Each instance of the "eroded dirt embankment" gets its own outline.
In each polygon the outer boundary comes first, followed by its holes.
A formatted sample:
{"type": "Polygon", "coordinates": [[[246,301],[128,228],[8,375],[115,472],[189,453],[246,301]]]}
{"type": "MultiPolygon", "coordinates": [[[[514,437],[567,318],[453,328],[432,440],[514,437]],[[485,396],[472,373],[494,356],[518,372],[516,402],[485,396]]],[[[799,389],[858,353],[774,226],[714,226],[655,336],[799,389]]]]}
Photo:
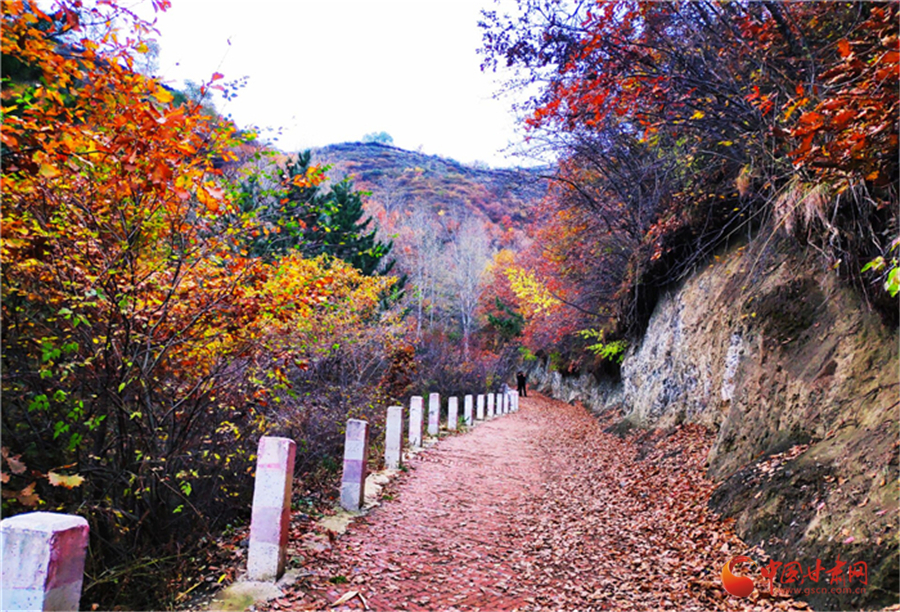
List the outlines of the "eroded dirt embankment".
{"type": "Polygon", "coordinates": [[[898,533],[898,364],[898,333],[886,327],[814,253],[801,253],[787,240],[771,239],[732,249],[660,300],[641,343],[630,348],[621,368],[621,381],[599,380],[590,375],[565,377],[537,363],[529,376],[536,387],[561,400],[582,402],[597,413],[618,415],[625,424],[664,429],[679,423],[701,423],[717,433],[707,459],[708,474],[717,485],[710,507],[736,520],[736,530],[746,541],[761,545],[773,560],[833,564],[838,560],[867,563],[869,585],[864,596],[814,595],[808,600],[821,610],[873,607],[896,602],[900,588],[900,559],[898,533]]]}

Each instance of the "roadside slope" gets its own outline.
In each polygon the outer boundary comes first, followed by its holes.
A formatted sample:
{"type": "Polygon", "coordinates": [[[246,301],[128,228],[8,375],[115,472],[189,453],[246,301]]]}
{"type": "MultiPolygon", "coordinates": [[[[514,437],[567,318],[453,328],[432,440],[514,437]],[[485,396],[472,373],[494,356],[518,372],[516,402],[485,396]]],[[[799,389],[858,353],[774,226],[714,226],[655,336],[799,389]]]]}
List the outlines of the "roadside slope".
{"type": "Polygon", "coordinates": [[[868,587],[864,595],[811,594],[809,602],[818,609],[841,610],[897,604],[900,569],[898,530],[898,408],[900,397],[897,330],[885,325],[814,251],[800,249],[789,239],[764,235],[745,246],[728,250],[659,300],[643,338],[626,353],[619,382],[588,375],[566,376],[537,365],[529,376],[538,389],[565,401],[579,401],[598,413],[623,418],[623,427],[664,428],[680,423],[699,423],[717,432],[707,459],[709,477],[720,486],[710,499],[713,509],[735,519],[739,536],[764,548],[766,555],[780,562],[836,563],[837,559],[868,564],[868,587]]]}

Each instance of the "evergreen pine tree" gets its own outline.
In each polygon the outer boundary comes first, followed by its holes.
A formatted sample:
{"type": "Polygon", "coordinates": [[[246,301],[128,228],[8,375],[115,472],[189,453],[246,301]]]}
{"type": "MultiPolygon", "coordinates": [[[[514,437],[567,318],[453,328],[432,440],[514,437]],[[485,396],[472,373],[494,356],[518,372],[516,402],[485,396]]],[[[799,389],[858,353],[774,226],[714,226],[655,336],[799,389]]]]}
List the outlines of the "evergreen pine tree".
{"type": "Polygon", "coordinates": [[[387,263],[383,269],[378,269],[393,247],[392,241],[386,243],[376,240],[376,229],[369,230],[372,219],[364,216],[363,203],[364,192],[354,191],[351,180],[346,179],[334,185],[311,212],[315,218],[308,221],[302,248],[308,255],[315,256],[323,253],[346,261],[366,275],[389,273],[394,264],[393,260],[387,263]]]}
{"type": "Polygon", "coordinates": [[[365,215],[363,203],[364,192],[354,190],[352,181],[346,178],[326,189],[319,185],[310,185],[307,180],[312,161],[310,151],[305,151],[287,164],[282,173],[279,188],[268,192],[262,189],[255,176],[243,183],[240,196],[244,211],[255,211],[262,222],[275,231],[248,240],[252,253],[268,259],[277,258],[297,249],[310,258],[324,254],[347,261],[367,276],[390,274],[395,262],[386,259],[393,247],[393,241],[383,242],[376,239],[377,229],[370,229],[373,220],[365,215]]]}

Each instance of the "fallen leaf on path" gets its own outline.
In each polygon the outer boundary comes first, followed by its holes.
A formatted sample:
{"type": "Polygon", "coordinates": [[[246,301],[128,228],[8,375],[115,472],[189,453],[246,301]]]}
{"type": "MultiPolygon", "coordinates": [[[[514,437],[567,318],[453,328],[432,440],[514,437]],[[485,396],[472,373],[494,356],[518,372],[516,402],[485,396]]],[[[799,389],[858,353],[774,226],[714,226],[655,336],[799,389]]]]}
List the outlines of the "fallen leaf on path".
{"type": "Polygon", "coordinates": [[[358,591],[349,591],[343,595],[337,600],[331,604],[331,607],[336,607],[347,602],[355,597],[359,595],[358,591]]]}

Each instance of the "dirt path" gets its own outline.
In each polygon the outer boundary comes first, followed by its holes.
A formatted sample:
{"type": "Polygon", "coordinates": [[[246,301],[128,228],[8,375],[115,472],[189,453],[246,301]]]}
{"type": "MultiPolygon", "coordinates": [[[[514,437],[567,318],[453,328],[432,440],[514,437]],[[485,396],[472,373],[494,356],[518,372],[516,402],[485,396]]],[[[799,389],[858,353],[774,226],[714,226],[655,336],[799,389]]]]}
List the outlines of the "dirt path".
{"type": "MultiPolygon", "coordinates": [[[[711,486],[701,477],[709,436],[699,428],[685,426],[667,434],[642,434],[623,439],[603,432],[603,425],[582,409],[537,396],[521,400],[521,411],[477,426],[471,433],[447,438],[412,461],[409,472],[387,491],[393,498],[355,522],[333,547],[303,568],[313,573],[284,597],[260,609],[304,610],[326,608],[343,595],[357,590],[373,610],[620,610],[801,609],[805,606],[788,600],[761,599],[756,591],[746,600],[724,594],[717,575],[725,561],[747,549],[725,525],[705,510],[711,486]]],[[[333,609],[362,609],[363,602],[358,596],[333,609]]]]}

